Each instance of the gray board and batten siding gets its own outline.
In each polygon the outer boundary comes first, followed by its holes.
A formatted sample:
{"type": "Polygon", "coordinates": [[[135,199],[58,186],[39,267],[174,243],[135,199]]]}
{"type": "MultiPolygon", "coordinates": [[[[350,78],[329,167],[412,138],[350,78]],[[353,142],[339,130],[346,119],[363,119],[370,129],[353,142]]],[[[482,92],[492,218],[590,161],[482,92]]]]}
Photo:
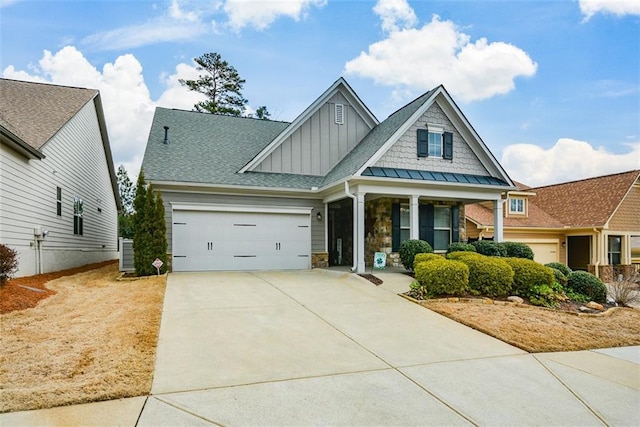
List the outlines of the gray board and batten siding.
{"type": "Polygon", "coordinates": [[[117,209],[106,156],[96,112],[96,104],[92,99],[58,131],[40,150],[46,157],[40,160],[29,160],[6,145],[1,144],[0,167],[1,194],[0,213],[0,241],[18,250],[20,257],[20,268],[17,277],[36,274],[36,253],[32,244],[34,240],[34,226],[50,230],[43,243],[43,272],[49,272],[117,258],[117,209]],[[83,235],[74,235],[74,197],[82,198],[84,207],[83,219],[84,225],[83,235]],[[62,214],[57,216],[57,186],[62,190],[62,214]],[[77,146],[82,140],[82,150],[77,146]]]}
{"type": "Polygon", "coordinates": [[[287,173],[307,175],[325,175],[337,164],[364,138],[371,128],[341,92],[337,92],[330,100],[323,105],[254,168],[253,171],[287,173]],[[336,105],[342,105],[342,124],[336,123],[340,121],[336,117],[336,105]]]}

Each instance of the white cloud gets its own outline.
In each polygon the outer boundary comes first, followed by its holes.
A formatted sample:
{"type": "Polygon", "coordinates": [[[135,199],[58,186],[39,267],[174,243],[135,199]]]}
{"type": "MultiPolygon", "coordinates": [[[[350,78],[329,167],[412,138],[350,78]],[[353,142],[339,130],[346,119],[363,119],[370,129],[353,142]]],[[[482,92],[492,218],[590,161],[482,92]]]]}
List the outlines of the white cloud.
{"type": "Polygon", "coordinates": [[[399,86],[422,91],[428,90],[440,84],[444,84],[448,91],[457,99],[464,102],[486,99],[501,94],[506,94],[515,88],[514,78],[522,76],[534,76],[537,70],[537,65],[526,52],[515,46],[504,42],[489,42],[484,37],[472,43],[470,36],[460,31],[456,24],[450,21],[443,21],[435,14],[430,22],[419,28],[407,28],[390,32],[386,38],[369,46],[368,52],[363,52],[356,58],[347,62],[345,66],[345,73],[373,79],[376,83],[391,86],[399,86]]]}
{"type": "Polygon", "coordinates": [[[156,104],[161,107],[173,108],[191,110],[195,104],[206,99],[206,96],[200,93],[186,90],[186,88],[179,83],[179,79],[192,80],[198,79],[200,72],[193,66],[182,63],[177,65],[175,74],[170,75],[162,78],[163,83],[166,88],[156,104]]]}
{"type": "Polygon", "coordinates": [[[581,12],[584,16],[584,22],[588,21],[592,16],[598,13],[608,14],[612,14],[620,17],[626,15],[640,15],[640,2],[637,0],[580,0],[579,4],[581,12]]]}
{"type": "Polygon", "coordinates": [[[506,147],[503,152],[501,163],[511,178],[530,186],[539,186],[604,175],[636,169],[640,169],[640,142],[624,144],[629,147],[629,152],[622,154],[611,153],[602,147],[595,148],[587,142],[566,138],[560,138],[552,148],[546,149],[530,144],[515,144],[506,147]]]}
{"type": "Polygon", "coordinates": [[[418,21],[414,11],[409,5],[406,0],[379,0],[373,9],[376,14],[379,15],[382,21],[382,29],[388,32],[397,31],[400,29],[405,29],[412,28],[416,25],[418,21]]]}
{"type": "Polygon", "coordinates": [[[297,21],[304,17],[308,9],[314,6],[318,7],[322,7],[326,4],[326,0],[280,0],[266,1],[244,0],[227,0],[223,7],[224,11],[228,14],[228,23],[231,28],[237,31],[247,26],[251,26],[258,30],[263,30],[270,26],[278,17],[283,16],[289,17],[297,21]]]}
{"type": "Polygon", "coordinates": [[[174,19],[182,21],[196,22],[200,20],[197,13],[193,11],[186,12],[181,8],[179,3],[177,0],[173,0],[169,8],[169,16],[174,19]]]}
{"type": "Polygon", "coordinates": [[[98,89],[101,94],[111,148],[116,167],[123,163],[131,177],[136,176],[140,167],[153,115],[156,105],[177,108],[191,109],[194,103],[194,94],[183,87],[180,92],[178,78],[194,78],[195,67],[179,63],[175,73],[163,79],[166,89],[157,102],[151,99],[149,91],[143,77],[141,65],[134,55],[128,54],[117,57],[114,62],[105,64],[101,71],[88,62],[81,52],[72,46],[67,46],[54,54],[45,50],[39,65],[29,72],[15,69],[11,64],[2,71],[3,77],[31,81],[48,82],[57,84],[98,89]]]}

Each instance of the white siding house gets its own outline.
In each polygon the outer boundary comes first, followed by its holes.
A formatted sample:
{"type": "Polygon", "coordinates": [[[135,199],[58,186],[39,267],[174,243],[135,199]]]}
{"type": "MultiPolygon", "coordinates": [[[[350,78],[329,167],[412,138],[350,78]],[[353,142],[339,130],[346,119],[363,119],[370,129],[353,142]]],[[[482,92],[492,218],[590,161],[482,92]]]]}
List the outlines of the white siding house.
{"type": "Polygon", "coordinates": [[[17,250],[19,254],[19,266],[18,277],[61,270],[117,258],[117,215],[120,205],[113,164],[99,92],[94,90],[4,79],[0,80],[0,242],[17,250]]]}

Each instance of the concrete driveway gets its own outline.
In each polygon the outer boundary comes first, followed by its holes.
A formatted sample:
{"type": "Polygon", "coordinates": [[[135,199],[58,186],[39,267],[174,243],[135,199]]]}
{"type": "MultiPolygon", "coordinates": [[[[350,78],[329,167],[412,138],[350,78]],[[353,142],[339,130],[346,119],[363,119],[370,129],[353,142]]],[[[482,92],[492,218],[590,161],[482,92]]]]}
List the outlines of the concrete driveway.
{"type": "Polygon", "coordinates": [[[375,273],[385,281],[378,287],[353,274],[315,270],[288,272],[228,273],[177,273],[169,274],[160,333],[152,396],[0,415],[1,425],[124,425],[129,426],[298,425],[635,425],[640,417],[640,346],[565,353],[529,354],[402,299],[396,293],[407,289],[411,279],[404,274],[375,273]]]}
{"type": "Polygon", "coordinates": [[[394,294],[401,288],[408,288],[410,277],[390,274],[380,288],[354,275],[316,270],[292,272],[173,274],[169,276],[152,391],[137,425],[300,425],[319,424],[354,425],[495,424],[551,424],[578,425],[625,424],[637,420],[640,380],[627,374],[638,371],[638,360],[624,360],[638,355],[637,348],[613,356],[592,352],[539,355],[531,355],[409,302],[394,294]],[[612,365],[600,374],[591,375],[585,365],[602,363],[603,358],[612,365]]]}

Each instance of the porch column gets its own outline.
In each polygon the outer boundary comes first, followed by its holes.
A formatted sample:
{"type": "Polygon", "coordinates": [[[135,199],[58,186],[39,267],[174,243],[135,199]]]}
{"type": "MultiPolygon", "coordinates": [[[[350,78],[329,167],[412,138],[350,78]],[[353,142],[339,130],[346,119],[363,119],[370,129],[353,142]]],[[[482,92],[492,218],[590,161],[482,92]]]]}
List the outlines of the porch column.
{"type": "Polygon", "coordinates": [[[357,239],[355,244],[357,257],[357,274],[365,273],[365,193],[358,192],[356,195],[357,203],[357,239]]]}
{"type": "Polygon", "coordinates": [[[410,211],[410,238],[415,240],[419,239],[419,196],[413,195],[411,196],[410,211]]]}
{"type": "Polygon", "coordinates": [[[494,241],[498,242],[502,242],[504,240],[503,231],[503,202],[500,198],[500,200],[494,200],[493,204],[494,208],[494,241]]]}

